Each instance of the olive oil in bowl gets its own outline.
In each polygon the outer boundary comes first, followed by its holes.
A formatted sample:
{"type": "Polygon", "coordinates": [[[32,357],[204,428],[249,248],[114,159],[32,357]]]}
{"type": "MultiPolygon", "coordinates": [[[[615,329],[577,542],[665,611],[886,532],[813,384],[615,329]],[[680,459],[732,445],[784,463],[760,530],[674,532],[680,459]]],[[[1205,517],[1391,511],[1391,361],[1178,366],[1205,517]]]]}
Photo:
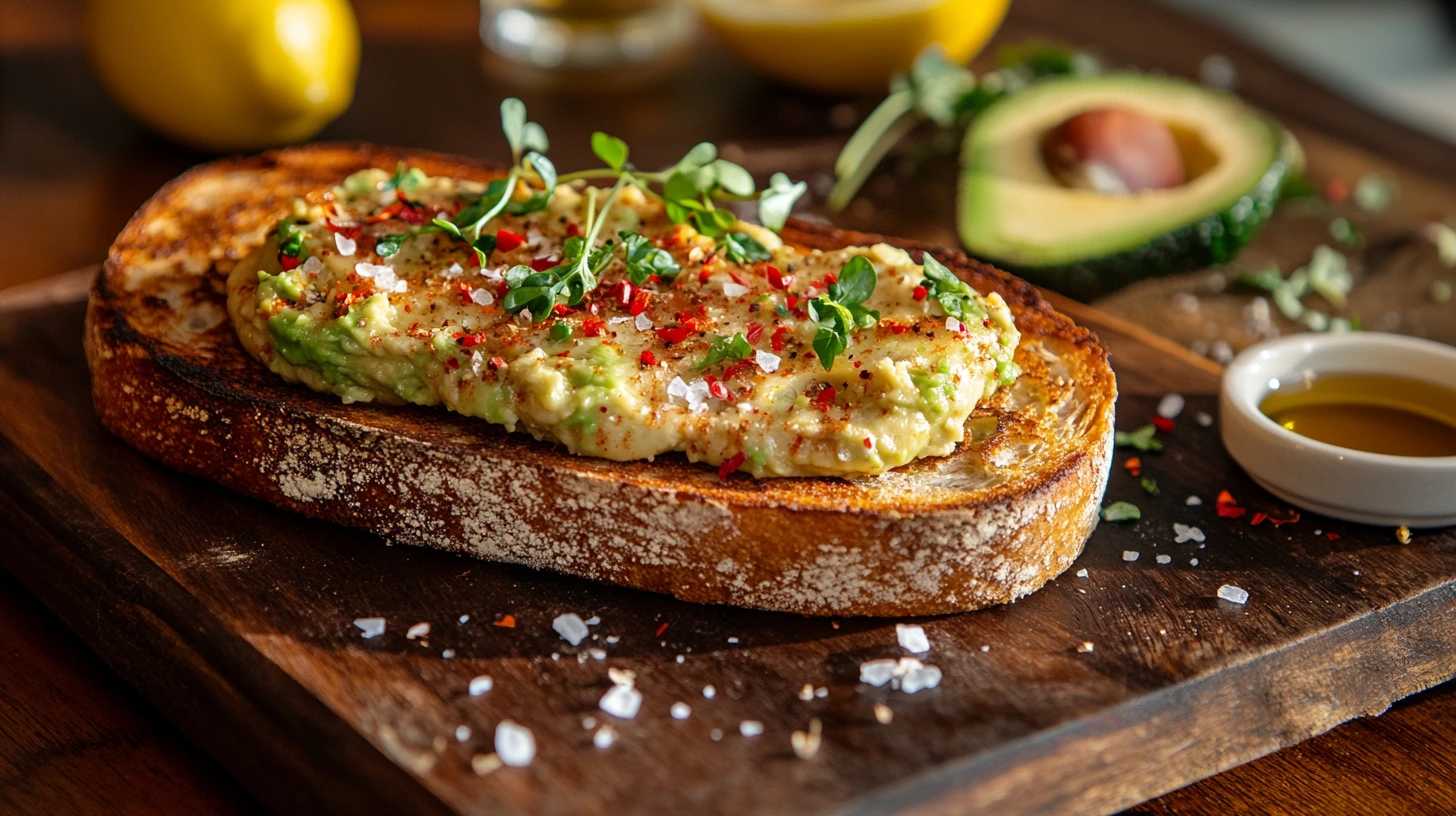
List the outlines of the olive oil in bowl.
{"type": "Polygon", "coordinates": [[[1285,379],[1258,404],[1261,412],[1288,430],[1327,444],[1373,453],[1417,457],[1456,456],[1456,390],[1409,378],[1378,374],[1339,373],[1285,379]]]}

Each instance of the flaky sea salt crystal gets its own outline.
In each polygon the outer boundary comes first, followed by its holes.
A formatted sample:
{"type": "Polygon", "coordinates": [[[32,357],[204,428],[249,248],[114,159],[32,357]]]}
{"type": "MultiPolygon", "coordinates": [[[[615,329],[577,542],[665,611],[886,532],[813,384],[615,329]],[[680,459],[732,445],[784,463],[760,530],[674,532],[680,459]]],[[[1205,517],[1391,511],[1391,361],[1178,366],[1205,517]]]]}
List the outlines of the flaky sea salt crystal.
{"type": "Polygon", "coordinates": [[[748,287],[731,280],[725,280],[722,287],[725,297],[732,298],[736,298],[745,295],[750,291],[748,287]]]}
{"type": "Polygon", "coordinates": [[[461,724],[455,730],[455,737],[457,742],[463,743],[470,739],[473,730],[467,725],[461,724]]]}
{"type": "Polygon", "coordinates": [[[482,268],[480,274],[492,283],[499,283],[504,280],[503,273],[505,267],[496,267],[492,268],[482,268]]]}
{"type": "Polygon", "coordinates": [[[907,694],[913,694],[923,689],[929,689],[938,686],[942,678],[942,671],[936,666],[919,666],[910,669],[900,681],[900,689],[907,694]]]}
{"type": "Polygon", "coordinates": [[[566,613],[555,618],[552,625],[554,629],[562,639],[574,646],[578,645],[590,634],[587,625],[576,613],[566,613]]]}
{"type": "Polygon", "coordinates": [[[691,714],[691,709],[686,703],[680,702],[675,702],[670,709],[670,714],[674,719],[683,720],[688,718],[691,714]]]}
{"type": "Polygon", "coordinates": [[[1085,568],[1081,568],[1076,573],[1076,577],[1085,579],[1089,577],[1089,571],[1085,568]]]}
{"type": "Polygon", "coordinates": [[[930,644],[922,626],[917,625],[896,624],[897,639],[900,646],[906,650],[917,654],[929,651],[930,644]]]}
{"type": "Polygon", "coordinates": [[[609,318],[607,322],[610,325],[616,325],[631,322],[634,320],[631,316],[614,316],[609,318]]]}
{"type": "Polygon", "coordinates": [[[1186,498],[1185,503],[1186,506],[1202,506],[1202,499],[1195,495],[1191,495],[1186,498]]]}
{"type": "Polygon", "coordinates": [[[509,720],[503,720],[497,727],[494,738],[496,753],[505,765],[513,767],[524,767],[530,765],[534,757],[536,749],[534,737],[530,730],[509,720]]]}
{"type": "Polygon", "coordinates": [[[779,368],[781,361],[781,357],[768,351],[761,349],[755,350],[755,361],[762,370],[767,373],[773,373],[779,368]]]}
{"type": "Polygon", "coordinates": [[[956,318],[952,316],[948,316],[945,323],[947,330],[958,333],[964,331],[964,324],[956,318]]]}
{"type": "Polygon", "coordinates": [[[859,681],[875,686],[884,686],[894,676],[897,665],[897,661],[893,659],[878,659],[861,663],[859,681]]]}
{"type": "Polygon", "coordinates": [[[356,241],[346,237],[339,232],[334,235],[337,250],[341,256],[353,256],[357,247],[356,241]]]}
{"type": "Polygon", "coordinates": [[[427,637],[431,630],[431,625],[427,622],[421,622],[413,625],[407,630],[406,635],[407,639],[413,639],[427,637]]]}
{"type": "Polygon", "coordinates": [[[623,719],[631,719],[635,717],[642,703],[642,695],[631,685],[615,685],[600,698],[599,708],[608,714],[623,719]]]}
{"type": "Polygon", "coordinates": [[[1217,592],[1217,597],[1223,600],[1242,605],[1246,603],[1249,597],[1249,593],[1245,590],[1239,587],[1232,585],[1221,585],[1217,592]]]}
{"type": "Polygon", "coordinates": [[[361,277],[369,279],[373,279],[382,272],[386,272],[392,276],[395,272],[389,265],[379,265],[366,262],[360,262],[355,264],[354,271],[361,277]]]}
{"type": "Polygon", "coordinates": [[[470,618],[470,614],[462,614],[458,619],[458,623],[463,624],[467,623],[470,618]]]}
{"type": "Polygon", "coordinates": [[[1140,553],[1137,551],[1124,550],[1122,554],[1122,560],[1126,562],[1133,562],[1139,559],[1140,553]]]}
{"type": "Polygon", "coordinates": [[[1158,416],[1168,419],[1173,419],[1179,416],[1183,410],[1186,404],[1186,400],[1182,395],[1175,393],[1169,393],[1161,398],[1156,410],[1158,416]]]}
{"type": "Polygon", "coordinates": [[[1209,413],[1199,411],[1195,416],[1195,420],[1198,425],[1202,427],[1210,427],[1213,423],[1213,418],[1209,413]]]}
{"type": "Polygon", "coordinates": [[[384,633],[386,626],[386,622],[384,618],[376,617],[360,618],[353,621],[354,625],[361,630],[362,635],[365,639],[376,637],[384,633]]]}
{"type": "Polygon", "coordinates": [[[712,699],[716,696],[716,691],[715,687],[711,685],[708,685],[703,688],[702,693],[705,699],[712,699]]]}
{"type": "Polygon", "coordinates": [[[1199,563],[1199,559],[1193,558],[1189,560],[1190,566],[1197,567],[1199,563]]]}
{"type": "Polygon", "coordinates": [[[311,256],[300,265],[299,271],[306,275],[310,275],[318,273],[322,271],[324,267],[323,262],[316,256],[311,256]]]}
{"type": "Polygon", "coordinates": [[[603,724],[593,735],[593,743],[596,748],[600,750],[604,750],[610,747],[616,741],[618,734],[615,728],[609,724],[603,724]]]}
{"type": "Polygon", "coordinates": [[[585,620],[584,623],[589,626],[595,626],[600,624],[600,617],[595,615],[585,620]]]}
{"type": "Polygon", "coordinates": [[[638,331],[643,332],[653,329],[654,323],[648,315],[644,312],[635,316],[634,321],[634,326],[638,331]]]}
{"type": "Polygon", "coordinates": [[[679,376],[675,376],[666,389],[669,397],[674,397],[685,400],[688,390],[687,383],[679,376]]]}
{"type": "Polygon", "coordinates": [[[1165,565],[1171,563],[1171,556],[1164,554],[1158,554],[1155,559],[1156,563],[1165,565]]]}
{"type": "Polygon", "coordinates": [[[472,302],[482,307],[491,305],[496,301],[492,292],[482,288],[472,289],[469,296],[472,302]]]}
{"type": "Polygon", "coordinates": [[[441,272],[442,277],[449,279],[453,279],[461,277],[464,272],[464,268],[457,262],[455,262],[441,272]]]}
{"type": "Polygon", "coordinates": [[[740,723],[739,729],[742,736],[747,737],[755,737],[761,735],[764,729],[762,722],[754,720],[745,720],[740,723]]]}
{"type": "Polygon", "coordinates": [[[1080,653],[1089,653],[1093,652],[1095,648],[1095,644],[1090,641],[1085,641],[1078,645],[1077,650],[1080,653]]]}
{"type": "Polygon", "coordinates": [[[493,678],[487,675],[482,675],[474,678],[468,683],[468,692],[471,697],[481,696],[492,690],[493,686],[493,678]]]}
{"type": "Polygon", "coordinates": [[[1175,543],[1184,543],[1188,541],[1203,542],[1207,539],[1200,528],[1179,523],[1174,523],[1175,543]]]}

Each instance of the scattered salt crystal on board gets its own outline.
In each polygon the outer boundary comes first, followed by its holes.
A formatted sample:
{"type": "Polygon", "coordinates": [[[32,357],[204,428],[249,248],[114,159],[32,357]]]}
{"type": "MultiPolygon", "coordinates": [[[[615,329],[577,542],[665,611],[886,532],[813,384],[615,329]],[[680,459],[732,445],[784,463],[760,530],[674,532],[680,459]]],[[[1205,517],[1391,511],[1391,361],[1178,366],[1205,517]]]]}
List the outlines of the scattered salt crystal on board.
{"type": "Polygon", "coordinates": [[[455,730],[455,735],[456,741],[462,743],[468,741],[472,734],[472,729],[467,725],[461,724],[455,730]]]}
{"type": "Polygon", "coordinates": [[[896,660],[890,659],[878,659],[861,663],[859,681],[875,686],[883,686],[894,676],[898,664],[896,660]]]}
{"type": "Polygon", "coordinates": [[[670,709],[670,714],[674,719],[683,720],[687,719],[691,714],[691,708],[685,702],[675,702],[670,709]]]}
{"type": "Polygon", "coordinates": [[[876,703],[874,706],[874,712],[876,720],[882,724],[889,724],[893,718],[893,710],[888,706],[882,703],[876,703]]]}
{"type": "Polygon", "coordinates": [[[742,736],[749,737],[755,737],[761,735],[765,729],[762,722],[754,720],[745,720],[740,723],[739,729],[742,736]]]}
{"type": "Polygon", "coordinates": [[[1210,427],[1213,423],[1213,417],[1209,414],[1205,412],[1198,412],[1195,416],[1195,420],[1200,427],[1210,427]]]}
{"type": "Polygon", "coordinates": [[[530,730],[509,720],[502,720],[495,731],[494,742],[496,753],[503,764],[513,767],[524,767],[530,765],[535,755],[536,746],[533,734],[530,730]]]}
{"type": "Polygon", "coordinates": [[[898,642],[901,647],[910,652],[919,654],[930,651],[930,644],[922,626],[916,625],[896,624],[896,630],[898,642]]]}
{"type": "Polygon", "coordinates": [[[481,696],[492,690],[493,686],[493,680],[490,676],[484,675],[473,678],[468,685],[468,692],[471,697],[481,696]]]}
{"type": "Polygon", "coordinates": [[[929,689],[938,686],[942,678],[942,671],[936,666],[918,666],[910,669],[901,680],[901,690],[908,694],[913,694],[923,689],[929,689]]]}
{"type": "Polygon", "coordinates": [[[1137,551],[1124,550],[1122,554],[1122,560],[1126,562],[1133,562],[1139,559],[1140,553],[1137,551]]]}
{"type": "Polygon", "coordinates": [[[1232,585],[1221,585],[1217,592],[1217,597],[1223,600],[1242,605],[1246,603],[1249,597],[1249,593],[1245,590],[1239,587],[1232,585]]]}
{"type": "Polygon", "coordinates": [[[576,613],[566,613],[555,618],[552,625],[554,629],[562,639],[574,646],[578,645],[590,634],[585,622],[576,613]]]}
{"type": "Polygon", "coordinates": [[[413,625],[407,630],[406,635],[407,639],[413,639],[427,637],[431,630],[431,625],[427,622],[421,622],[413,625]]]}
{"type": "Polygon", "coordinates": [[[1170,564],[1172,559],[1170,555],[1163,554],[1158,554],[1155,559],[1156,563],[1163,565],[1170,564]]]}
{"type": "Polygon", "coordinates": [[[362,635],[365,639],[376,637],[384,633],[386,626],[386,622],[384,618],[374,617],[369,618],[360,618],[353,621],[354,625],[361,630],[362,635]]]}
{"type": "Polygon", "coordinates": [[[1095,647],[1092,641],[1085,641],[1078,645],[1077,651],[1081,653],[1092,653],[1095,647]]]}
{"type": "Polygon", "coordinates": [[[609,724],[604,724],[593,734],[593,743],[596,748],[600,750],[604,750],[610,747],[616,740],[618,735],[616,729],[609,724]]]}
{"type": "Polygon", "coordinates": [[[1085,579],[1089,577],[1089,571],[1085,568],[1081,568],[1076,573],[1076,577],[1085,579]]]}
{"type": "Polygon", "coordinates": [[[610,715],[623,719],[634,719],[642,703],[642,695],[630,684],[615,685],[602,696],[599,703],[599,708],[610,715]]]}
{"type": "Polygon", "coordinates": [[[1158,416],[1168,419],[1173,419],[1179,416],[1185,407],[1186,401],[1182,395],[1175,393],[1171,393],[1162,397],[1157,407],[1156,412],[1158,416]]]}
{"type": "Polygon", "coordinates": [[[1203,504],[1201,498],[1195,495],[1189,495],[1185,501],[1185,506],[1199,506],[1203,504]]]}

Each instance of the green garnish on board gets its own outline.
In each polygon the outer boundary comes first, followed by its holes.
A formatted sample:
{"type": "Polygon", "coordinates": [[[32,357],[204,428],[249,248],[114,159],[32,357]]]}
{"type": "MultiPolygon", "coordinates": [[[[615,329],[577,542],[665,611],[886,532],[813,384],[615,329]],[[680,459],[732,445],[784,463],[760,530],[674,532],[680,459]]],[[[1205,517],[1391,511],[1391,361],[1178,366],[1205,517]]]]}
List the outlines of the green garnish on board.
{"type": "Polygon", "coordinates": [[[1133,504],[1122,500],[1111,504],[1102,509],[1101,518],[1106,521],[1113,522],[1133,521],[1141,518],[1140,508],[1133,504]]]}
{"type": "Polygon", "coordinates": [[[1130,432],[1117,431],[1115,435],[1115,447],[1130,447],[1143,452],[1157,452],[1163,449],[1163,443],[1155,437],[1156,426],[1149,424],[1130,432]]]}

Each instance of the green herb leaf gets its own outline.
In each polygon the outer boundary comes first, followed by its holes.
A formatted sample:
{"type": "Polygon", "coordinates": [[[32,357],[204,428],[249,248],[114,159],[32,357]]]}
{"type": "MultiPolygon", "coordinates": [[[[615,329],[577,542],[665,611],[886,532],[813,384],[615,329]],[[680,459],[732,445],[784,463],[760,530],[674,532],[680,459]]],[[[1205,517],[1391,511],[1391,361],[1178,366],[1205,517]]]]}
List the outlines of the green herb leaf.
{"type": "Polygon", "coordinates": [[[1391,178],[1374,174],[1366,174],[1358,179],[1352,192],[1352,198],[1357,207],[1367,212],[1379,212],[1388,208],[1398,194],[1398,184],[1391,178]]]}
{"type": "Polygon", "coordinates": [[[1111,504],[1102,509],[1101,514],[1102,519],[1109,522],[1121,522],[1138,520],[1141,516],[1140,509],[1134,504],[1123,501],[1119,501],[1111,504]]]}
{"type": "Polygon", "coordinates": [[[927,290],[928,296],[936,300],[946,314],[964,323],[981,323],[988,315],[977,297],[977,292],[968,284],[959,278],[930,253],[924,253],[922,263],[926,277],[921,283],[927,290]]]}
{"type": "Polygon", "coordinates": [[[558,321],[553,324],[549,331],[549,339],[558,342],[564,341],[570,338],[573,332],[571,327],[567,322],[558,321]]]}
{"type": "Polygon", "coordinates": [[[629,150],[624,141],[600,131],[592,133],[591,144],[594,154],[615,172],[621,172],[627,162],[629,150]]]}
{"type": "Polygon", "coordinates": [[[519,155],[523,147],[524,133],[527,122],[525,104],[519,99],[512,97],[501,101],[500,110],[503,131],[513,155],[519,155]]]}
{"type": "Polygon", "coordinates": [[[809,315],[818,326],[813,342],[816,355],[826,371],[831,370],[835,359],[847,350],[853,332],[873,326],[879,320],[879,312],[863,307],[862,303],[873,294],[877,277],[872,264],[864,256],[855,256],[840,269],[837,283],[831,284],[829,292],[807,303],[809,315]]]}
{"type": "Polygon", "coordinates": [[[640,234],[623,231],[619,233],[628,278],[635,285],[643,285],[652,274],[665,282],[671,282],[680,274],[681,268],[671,254],[655,245],[646,237],[640,234]]]}
{"type": "Polygon", "coordinates": [[[744,168],[734,163],[721,159],[717,159],[712,164],[717,184],[720,188],[732,195],[743,197],[753,196],[755,190],[755,183],[751,174],[744,168]]]}
{"type": "Polygon", "coordinates": [[[836,282],[829,285],[829,294],[831,298],[847,306],[861,304],[872,296],[877,284],[877,275],[871,262],[863,256],[857,255],[850,259],[841,269],[836,282]]]}
{"type": "Polygon", "coordinates": [[[826,371],[831,370],[834,359],[846,351],[848,340],[845,333],[837,331],[830,327],[820,325],[815,334],[812,345],[816,355],[826,371]]]}
{"type": "Polygon", "coordinates": [[[549,141],[543,127],[535,122],[527,122],[523,129],[521,139],[521,147],[525,150],[543,154],[549,150],[549,141]]]}
{"type": "Polygon", "coordinates": [[[1362,237],[1360,233],[1346,217],[1336,217],[1329,223],[1329,235],[1347,249],[1353,250],[1359,247],[1362,241],[1362,237]]]}
{"type": "Polygon", "coordinates": [[[803,182],[793,183],[784,173],[774,173],[770,180],[769,186],[760,193],[758,209],[759,220],[762,225],[776,232],[780,231],[785,225],[795,203],[807,190],[807,184],[803,182]]]}
{"type": "Polygon", "coordinates": [[[732,337],[720,336],[715,336],[711,342],[708,354],[700,364],[698,368],[705,368],[724,361],[736,361],[744,359],[752,355],[755,351],[742,333],[736,333],[732,337]]]}
{"type": "Polygon", "coordinates": [[[731,232],[724,237],[721,245],[725,251],[727,258],[735,263],[744,264],[769,260],[772,256],[762,244],[746,233],[742,232],[731,232]]]}
{"type": "Polygon", "coordinates": [[[1159,496],[1161,491],[1155,480],[1150,477],[1145,476],[1140,479],[1140,484],[1143,490],[1150,495],[1155,496],[1159,496]]]}
{"type": "Polygon", "coordinates": [[[1308,288],[1338,308],[1343,308],[1347,301],[1346,297],[1353,287],[1353,278],[1348,269],[1348,261],[1343,254],[1325,245],[1320,245],[1315,248],[1310,262],[1302,269],[1308,274],[1308,288]]]}
{"type": "Polygon", "coordinates": [[[393,256],[398,253],[402,246],[404,241],[411,236],[407,233],[402,234],[389,234],[381,235],[377,238],[376,243],[375,252],[382,258],[388,258],[393,256]]]}
{"type": "Polygon", "coordinates": [[[1115,447],[1132,447],[1143,452],[1156,452],[1164,449],[1161,441],[1155,438],[1156,430],[1155,425],[1149,424],[1130,432],[1117,431],[1115,435],[1115,447]]]}
{"type": "Polygon", "coordinates": [[[703,167],[713,162],[717,157],[717,150],[714,144],[707,142],[701,142],[690,149],[676,165],[677,169],[687,169],[703,167]]]}
{"type": "Polygon", "coordinates": [[[543,191],[549,195],[553,193],[557,184],[558,174],[554,165],[546,156],[538,152],[532,151],[526,155],[525,160],[542,180],[543,191]]]}

